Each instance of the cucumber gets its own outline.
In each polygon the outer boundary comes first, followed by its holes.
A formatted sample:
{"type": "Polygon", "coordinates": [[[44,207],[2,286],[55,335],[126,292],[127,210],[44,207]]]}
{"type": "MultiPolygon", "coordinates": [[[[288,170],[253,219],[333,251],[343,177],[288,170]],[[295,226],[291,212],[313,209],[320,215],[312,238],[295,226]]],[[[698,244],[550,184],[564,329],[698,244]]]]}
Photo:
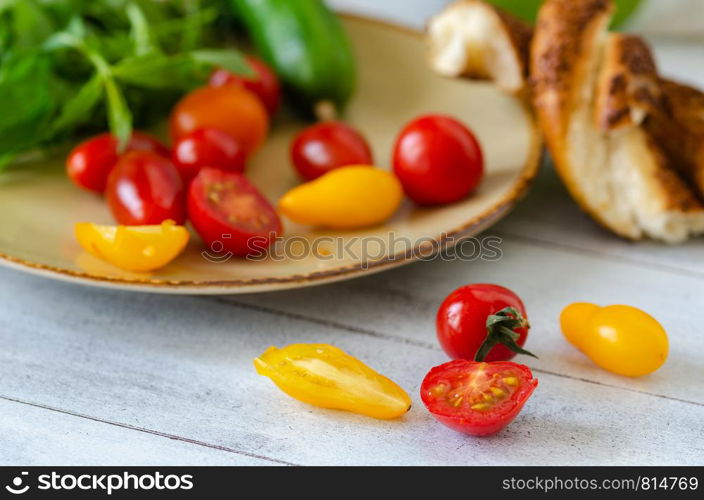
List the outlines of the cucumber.
{"type": "Polygon", "coordinates": [[[332,104],[337,113],[341,113],[353,94],[356,86],[356,66],[351,44],[337,16],[320,0],[230,0],[236,16],[244,26],[253,44],[261,57],[274,68],[282,82],[293,104],[309,116],[315,116],[319,109],[324,109],[332,104]]]}

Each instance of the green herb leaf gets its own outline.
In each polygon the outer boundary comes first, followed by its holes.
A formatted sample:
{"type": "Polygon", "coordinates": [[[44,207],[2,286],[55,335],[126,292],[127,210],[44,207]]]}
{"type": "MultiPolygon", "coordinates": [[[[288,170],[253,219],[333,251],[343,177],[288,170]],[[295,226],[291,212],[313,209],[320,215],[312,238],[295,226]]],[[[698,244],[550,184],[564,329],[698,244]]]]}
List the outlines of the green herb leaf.
{"type": "Polygon", "coordinates": [[[239,52],[233,49],[204,49],[190,52],[191,56],[196,62],[214,67],[217,67],[225,69],[233,73],[244,76],[255,76],[254,72],[247,62],[244,56],[239,52]]]}
{"type": "Polygon", "coordinates": [[[46,135],[49,139],[62,131],[76,127],[90,117],[91,113],[99,103],[104,94],[104,87],[102,79],[96,74],[63,106],[59,115],[51,124],[46,135]]]}
{"type": "Polygon", "coordinates": [[[112,70],[116,78],[122,82],[153,89],[165,89],[174,88],[187,90],[202,84],[208,76],[200,72],[189,55],[185,54],[173,56],[168,56],[161,54],[153,53],[143,56],[133,57],[125,60],[114,66],[112,70]]]}
{"type": "Polygon", "coordinates": [[[153,43],[148,22],[143,12],[137,4],[131,3],[126,10],[131,26],[131,37],[134,47],[134,54],[137,56],[142,56],[159,50],[153,43]]]}
{"type": "Polygon", "coordinates": [[[239,74],[253,74],[242,56],[233,49],[212,49],[228,45],[229,9],[225,0],[0,0],[0,162],[7,162],[17,154],[31,149],[49,147],[64,139],[75,130],[105,130],[104,117],[124,148],[135,123],[141,126],[163,118],[183,92],[204,84],[214,67],[222,67],[239,74]]]}
{"type": "Polygon", "coordinates": [[[35,1],[27,0],[16,0],[12,2],[13,22],[13,30],[14,46],[17,48],[33,48],[53,32],[54,27],[50,19],[43,10],[38,7],[35,1]]]}
{"type": "Polygon", "coordinates": [[[123,151],[126,147],[130,139],[132,132],[132,116],[121,90],[112,77],[102,77],[108,104],[108,116],[111,132],[118,140],[118,150],[123,151]]]}

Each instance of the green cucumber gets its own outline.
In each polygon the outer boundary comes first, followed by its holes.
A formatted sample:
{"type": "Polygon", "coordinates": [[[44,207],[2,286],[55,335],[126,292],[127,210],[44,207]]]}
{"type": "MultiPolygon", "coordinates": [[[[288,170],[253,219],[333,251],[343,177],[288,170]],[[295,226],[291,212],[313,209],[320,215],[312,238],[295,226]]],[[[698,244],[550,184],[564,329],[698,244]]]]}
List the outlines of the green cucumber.
{"type": "Polygon", "coordinates": [[[355,90],[356,82],[356,65],[350,41],[339,19],[321,0],[230,0],[236,15],[246,29],[253,44],[261,57],[275,69],[295,106],[313,117],[331,104],[338,113],[343,111],[355,90]]]}

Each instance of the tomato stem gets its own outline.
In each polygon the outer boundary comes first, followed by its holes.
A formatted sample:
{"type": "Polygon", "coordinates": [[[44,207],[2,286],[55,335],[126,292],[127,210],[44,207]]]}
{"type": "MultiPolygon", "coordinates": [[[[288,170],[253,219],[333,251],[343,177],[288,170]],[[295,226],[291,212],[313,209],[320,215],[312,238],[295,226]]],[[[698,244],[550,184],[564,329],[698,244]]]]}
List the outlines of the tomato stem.
{"type": "Polygon", "coordinates": [[[317,120],[321,122],[325,122],[336,121],[338,117],[337,109],[332,101],[326,100],[321,100],[315,104],[314,109],[314,115],[317,120]]]}
{"type": "Polygon", "coordinates": [[[478,362],[483,361],[494,346],[501,344],[514,352],[531,356],[537,359],[537,356],[518,345],[516,341],[520,338],[519,334],[514,331],[518,328],[529,328],[529,323],[516,308],[507,307],[487,318],[486,326],[487,330],[487,336],[485,340],[478,350],[474,360],[478,362]]]}

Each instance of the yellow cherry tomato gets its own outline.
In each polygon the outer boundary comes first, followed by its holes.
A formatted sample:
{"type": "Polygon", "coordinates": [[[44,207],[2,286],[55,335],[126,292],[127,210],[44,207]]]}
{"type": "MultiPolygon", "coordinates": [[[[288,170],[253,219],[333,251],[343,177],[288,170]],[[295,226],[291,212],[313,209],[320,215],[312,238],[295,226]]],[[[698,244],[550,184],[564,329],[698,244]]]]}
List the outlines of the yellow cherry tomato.
{"type": "Polygon", "coordinates": [[[253,362],[259,374],[270,378],[283,392],[300,401],[319,407],[345,410],[380,419],[391,419],[403,415],[410,409],[411,399],[402,388],[386,377],[373,370],[360,361],[336,347],[325,344],[296,344],[280,349],[272,346],[253,362]]]}
{"type": "Polygon", "coordinates": [[[589,357],[595,364],[608,371],[621,375],[635,377],[652,373],[661,367],[667,359],[669,347],[667,333],[658,321],[646,313],[634,307],[621,305],[615,305],[604,307],[587,303],[575,303],[564,309],[560,318],[561,328],[566,338],[589,357]]]}
{"type": "Polygon", "coordinates": [[[88,252],[116,266],[129,271],[140,272],[149,272],[163,267],[175,259],[184,249],[189,239],[189,232],[182,226],[177,226],[173,220],[167,220],[160,225],[140,226],[103,226],[90,223],[77,223],[75,227],[75,233],[79,243],[88,252]]]}
{"type": "Polygon", "coordinates": [[[339,229],[345,229],[372,226],[380,223],[391,217],[401,203],[403,195],[402,187],[399,181],[392,173],[367,166],[350,166],[333,170],[317,179],[294,188],[282,197],[279,203],[280,211],[293,221],[301,224],[339,229]]]}

